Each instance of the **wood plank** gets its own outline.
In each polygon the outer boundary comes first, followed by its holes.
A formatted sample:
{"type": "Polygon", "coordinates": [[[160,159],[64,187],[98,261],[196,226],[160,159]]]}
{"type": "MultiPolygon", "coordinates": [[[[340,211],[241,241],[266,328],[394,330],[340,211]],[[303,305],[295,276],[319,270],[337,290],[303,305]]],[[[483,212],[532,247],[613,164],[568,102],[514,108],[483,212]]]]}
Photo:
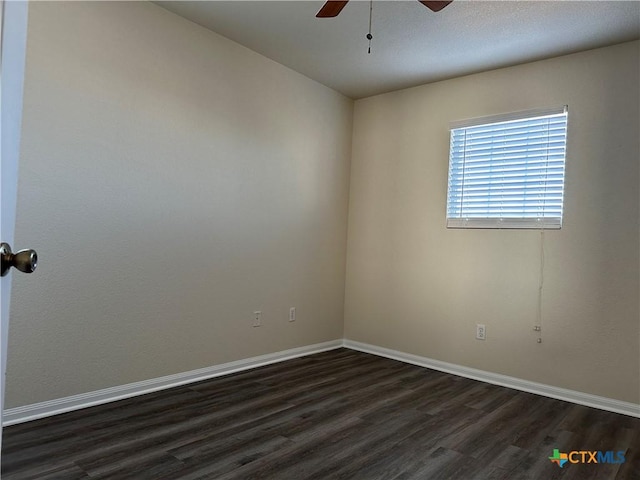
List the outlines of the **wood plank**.
{"type": "Polygon", "coordinates": [[[347,349],[338,349],[176,388],[5,428],[2,457],[2,479],[100,479],[171,480],[300,479],[313,480],[336,479],[397,480],[442,478],[469,479],[640,479],[640,420],[467,379],[347,349]],[[555,447],[561,451],[582,450],[624,451],[627,461],[622,464],[571,464],[561,469],[548,460],[555,447]]]}

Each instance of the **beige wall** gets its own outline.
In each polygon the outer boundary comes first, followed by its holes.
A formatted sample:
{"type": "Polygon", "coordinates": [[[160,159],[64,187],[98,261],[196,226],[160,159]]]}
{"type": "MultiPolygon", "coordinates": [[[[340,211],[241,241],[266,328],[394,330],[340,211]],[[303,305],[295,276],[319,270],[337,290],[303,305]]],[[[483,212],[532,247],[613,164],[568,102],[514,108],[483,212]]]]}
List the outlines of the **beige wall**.
{"type": "Polygon", "coordinates": [[[7,381],[7,408],[186,371],[261,354],[342,338],[347,215],[353,102],[330,89],[149,3],[31,2],[24,107],[24,124],[15,246],[37,248],[41,260],[37,272],[29,277],[14,275],[7,381]],[[263,311],[263,327],[251,328],[253,310],[263,311]],[[297,307],[297,322],[287,322],[289,306],[297,307]]]}
{"type": "Polygon", "coordinates": [[[639,225],[639,43],[635,42],[461,78],[355,101],[345,313],[345,338],[466,366],[630,402],[640,402],[639,225]],[[535,231],[459,230],[445,229],[449,121],[562,104],[569,104],[568,145],[564,225],[561,230],[545,232],[545,261],[542,317],[543,343],[538,345],[532,328],[536,321],[540,255],[540,233],[535,231]],[[475,341],[475,323],[487,324],[487,341],[475,341]]]}

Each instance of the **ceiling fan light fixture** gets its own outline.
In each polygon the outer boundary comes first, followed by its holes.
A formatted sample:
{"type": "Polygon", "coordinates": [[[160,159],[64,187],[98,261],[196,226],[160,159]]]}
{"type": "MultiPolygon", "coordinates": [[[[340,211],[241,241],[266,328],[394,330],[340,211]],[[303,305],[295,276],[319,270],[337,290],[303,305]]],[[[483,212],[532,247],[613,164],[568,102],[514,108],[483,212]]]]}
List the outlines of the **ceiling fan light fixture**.
{"type": "MultiPolygon", "coordinates": [[[[336,0],[329,0],[321,8],[316,15],[317,18],[332,18],[337,16],[347,4],[349,0],[340,1],[336,0]]],[[[422,4],[434,12],[438,12],[444,8],[454,0],[418,0],[422,4]]]]}

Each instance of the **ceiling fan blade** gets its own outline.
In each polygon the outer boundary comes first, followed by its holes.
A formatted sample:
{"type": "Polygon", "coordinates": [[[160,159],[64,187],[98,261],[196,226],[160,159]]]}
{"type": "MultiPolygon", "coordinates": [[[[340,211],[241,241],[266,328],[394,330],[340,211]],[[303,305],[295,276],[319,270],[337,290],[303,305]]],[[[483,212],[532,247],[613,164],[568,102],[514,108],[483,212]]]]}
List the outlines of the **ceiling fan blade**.
{"type": "Polygon", "coordinates": [[[441,10],[453,1],[454,0],[444,1],[437,1],[419,0],[421,4],[422,4],[431,10],[435,12],[437,12],[441,10]]]}
{"type": "Polygon", "coordinates": [[[336,17],[342,10],[348,2],[348,0],[342,1],[335,1],[331,0],[327,1],[316,15],[317,18],[325,18],[336,17]]]}

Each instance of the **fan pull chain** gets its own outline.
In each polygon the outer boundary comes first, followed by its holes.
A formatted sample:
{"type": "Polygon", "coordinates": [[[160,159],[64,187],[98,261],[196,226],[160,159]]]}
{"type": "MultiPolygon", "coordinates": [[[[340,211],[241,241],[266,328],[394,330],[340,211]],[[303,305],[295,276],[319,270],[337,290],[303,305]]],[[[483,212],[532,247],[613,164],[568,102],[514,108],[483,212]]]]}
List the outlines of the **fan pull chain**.
{"type": "Polygon", "coordinates": [[[372,19],[372,12],[373,0],[370,0],[370,6],[369,25],[369,29],[367,34],[366,37],[367,38],[369,43],[368,50],[368,54],[372,53],[371,52],[371,41],[373,37],[371,33],[372,19]]]}

